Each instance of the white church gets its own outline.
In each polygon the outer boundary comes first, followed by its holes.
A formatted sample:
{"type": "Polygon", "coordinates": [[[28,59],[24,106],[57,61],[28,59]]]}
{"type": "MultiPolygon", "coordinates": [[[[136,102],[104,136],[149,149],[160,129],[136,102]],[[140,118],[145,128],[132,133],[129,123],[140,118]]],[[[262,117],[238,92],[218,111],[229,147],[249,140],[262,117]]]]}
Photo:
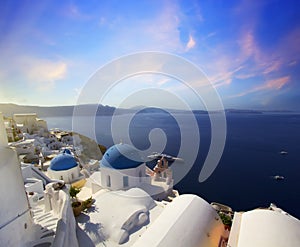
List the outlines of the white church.
{"type": "Polygon", "coordinates": [[[52,159],[49,167],[47,171],[47,175],[52,179],[62,180],[66,183],[71,183],[83,177],[80,173],[79,163],[78,162],[69,149],[64,149],[64,151],[56,156],[56,157],[52,159]]]}
{"type": "Polygon", "coordinates": [[[101,174],[101,186],[108,189],[112,190],[127,189],[131,187],[138,187],[142,183],[150,183],[150,176],[146,176],[146,165],[139,156],[137,151],[132,147],[126,144],[119,144],[114,146],[113,146],[106,151],[102,159],[100,164],[101,174]]]}

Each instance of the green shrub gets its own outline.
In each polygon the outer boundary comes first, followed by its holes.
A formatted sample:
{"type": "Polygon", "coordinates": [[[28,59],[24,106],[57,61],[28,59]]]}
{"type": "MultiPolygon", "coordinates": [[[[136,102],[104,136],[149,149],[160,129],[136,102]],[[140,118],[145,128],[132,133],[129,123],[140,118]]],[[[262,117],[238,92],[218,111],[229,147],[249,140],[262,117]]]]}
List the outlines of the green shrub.
{"type": "Polygon", "coordinates": [[[69,193],[71,197],[72,198],[77,200],[77,195],[80,191],[81,190],[75,187],[71,186],[69,190],[69,193]]]}
{"type": "Polygon", "coordinates": [[[219,215],[224,225],[231,226],[232,224],[232,220],[230,216],[221,212],[220,211],[219,215]]]}

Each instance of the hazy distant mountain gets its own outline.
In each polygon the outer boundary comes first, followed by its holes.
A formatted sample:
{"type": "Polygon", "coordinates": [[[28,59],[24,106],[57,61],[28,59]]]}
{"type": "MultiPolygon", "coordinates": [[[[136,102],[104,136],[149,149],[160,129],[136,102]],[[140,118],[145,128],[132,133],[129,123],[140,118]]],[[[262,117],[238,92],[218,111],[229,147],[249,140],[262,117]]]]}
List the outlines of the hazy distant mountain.
{"type": "MultiPolygon", "coordinates": [[[[37,113],[38,116],[42,118],[44,117],[71,116],[73,115],[74,106],[52,106],[48,107],[32,106],[27,106],[12,104],[0,104],[0,111],[6,116],[11,116],[15,113],[37,113]]],[[[118,109],[117,112],[115,107],[99,105],[86,104],[77,106],[80,110],[81,115],[95,115],[95,109],[97,109],[96,115],[110,116],[114,114],[121,114],[132,113],[138,111],[145,114],[158,113],[162,113],[165,111],[172,113],[179,114],[184,114],[190,112],[184,110],[166,109],[164,110],[152,107],[145,108],[145,106],[138,106],[128,109],[118,109]]],[[[287,113],[291,111],[261,111],[257,110],[237,109],[225,109],[226,114],[238,113],[243,114],[259,114],[267,112],[287,113]]],[[[193,110],[193,114],[207,114],[208,112],[204,110],[193,110]]],[[[209,113],[219,113],[217,111],[209,113]]]]}
{"type": "Polygon", "coordinates": [[[61,106],[49,107],[29,106],[18,105],[14,104],[0,104],[0,112],[1,112],[6,116],[11,116],[16,113],[37,113],[38,117],[55,116],[67,116],[72,115],[73,111],[73,106],[67,106],[59,107],[61,106]]]}
{"type": "MultiPolygon", "coordinates": [[[[6,116],[11,116],[16,113],[37,113],[38,116],[42,118],[43,117],[66,116],[72,116],[73,114],[74,106],[53,106],[47,107],[31,106],[27,106],[12,104],[0,104],[0,112],[1,112],[6,116]]],[[[114,113],[115,109],[114,107],[106,106],[99,105],[97,109],[97,115],[111,115],[114,113]]],[[[95,108],[95,105],[79,105],[80,109],[81,115],[87,115],[94,114],[93,112],[95,108]]]]}
{"type": "Polygon", "coordinates": [[[246,113],[250,114],[248,113],[252,114],[250,113],[255,114],[261,114],[264,112],[262,111],[257,110],[241,109],[226,109],[225,112],[228,113],[246,113]]]}
{"type": "MultiPolygon", "coordinates": [[[[42,118],[44,117],[67,116],[72,116],[73,114],[74,106],[52,106],[48,107],[32,106],[27,106],[12,104],[0,104],[0,111],[6,116],[11,116],[16,113],[37,113],[38,116],[42,118]]],[[[115,107],[99,105],[99,106],[87,104],[88,105],[81,105],[77,106],[80,110],[80,115],[94,115],[95,107],[97,107],[97,115],[102,115],[109,116],[115,113],[120,114],[132,113],[138,110],[143,113],[162,113],[163,110],[156,108],[151,107],[145,108],[144,106],[136,107],[129,109],[120,109],[120,108],[116,111],[115,107]]],[[[187,111],[181,110],[169,109],[165,109],[165,111],[176,113],[187,113],[187,111]]],[[[195,111],[195,113],[208,113],[205,111],[195,111]]]]}

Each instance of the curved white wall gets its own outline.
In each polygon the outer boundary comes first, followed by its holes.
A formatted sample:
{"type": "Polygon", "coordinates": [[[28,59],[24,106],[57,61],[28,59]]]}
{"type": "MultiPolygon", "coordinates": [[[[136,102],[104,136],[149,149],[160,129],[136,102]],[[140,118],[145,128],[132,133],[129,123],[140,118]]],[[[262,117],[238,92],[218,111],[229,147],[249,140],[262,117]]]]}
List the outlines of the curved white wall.
{"type": "Polygon", "coordinates": [[[150,178],[146,177],[145,173],[146,167],[144,163],[139,166],[135,168],[127,169],[115,169],[111,168],[103,167],[100,168],[101,172],[101,185],[103,188],[107,188],[111,190],[127,189],[133,187],[137,187],[140,183],[150,182],[150,178]],[[128,177],[128,186],[124,186],[124,177],[128,177]],[[107,181],[110,180],[110,183],[107,181]]]}
{"type": "Polygon", "coordinates": [[[78,166],[71,168],[72,169],[58,171],[52,170],[49,168],[47,171],[48,176],[53,179],[63,180],[64,182],[69,183],[70,183],[77,179],[80,175],[80,171],[79,166],[78,166]]]}
{"type": "Polygon", "coordinates": [[[32,221],[29,210],[29,205],[25,191],[21,169],[15,151],[7,147],[7,148],[0,147],[0,194],[2,197],[0,215],[0,232],[1,246],[22,246],[22,244],[32,237],[31,235],[32,221]]]}
{"type": "Polygon", "coordinates": [[[16,216],[21,214],[29,208],[27,198],[25,192],[23,180],[19,163],[16,154],[13,149],[7,148],[2,148],[0,151],[0,172],[1,176],[0,181],[0,194],[5,197],[1,199],[0,221],[0,225],[4,224],[16,216]]]}
{"type": "Polygon", "coordinates": [[[230,246],[235,247],[269,246],[300,246],[300,221],[292,216],[288,215],[284,213],[267,209],[257,209],[243,213],[235,213],[232,229],[230,236],[229,241],[230,246]]]}
{"type": "Polygon", "coordinates": [[[165,209],[149,228],[139,239],[133,246],[136,247],[170,246],[183,247],[189,246],[190,247],[197,247],[201,246],[210,247],[217,247],[224,231],[223,224],[217,213],[210,204],[209,204],[201,198],[195,195],[182,195],[176,198],[175,198],[173,202],[169,203],[165,209]]]}
{"type": "Polygon", "coordinates": [[[58,221],[56,230],[56,234],[52,247],[62,247],[67,246],[78,247],[78,242],[76,234],[76,226],[77,226],[71,205],[70,198],[66,191],[60,190],[53,190],[53,183],[51,183],[46,186],[45,193],[45,205],[46,203],[45,211],[47,212],[51,210],[56,214],[59,220],[58,221]]]}

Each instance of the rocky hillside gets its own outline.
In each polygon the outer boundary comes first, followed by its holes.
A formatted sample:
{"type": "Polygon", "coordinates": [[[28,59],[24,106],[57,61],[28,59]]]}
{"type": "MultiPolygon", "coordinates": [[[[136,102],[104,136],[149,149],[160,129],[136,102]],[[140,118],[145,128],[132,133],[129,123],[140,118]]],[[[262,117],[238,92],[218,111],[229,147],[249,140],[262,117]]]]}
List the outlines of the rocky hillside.
{"type": "Polygon", "coordinates": [[[90,138],[80,134],[73,132],[71,132],[71,134],[74,138],[74,146],[79,145],[81,145],[83,149],[83,151],[81,155],[79,157],[83,162],[87,162],[90,159],[94,159],[98,160],[102,159],[102,157],[105,151],[106,151],[106,147],[105,147],[102,145],[97,144],[95,141],[90,138]],[[80,138],[80,142],[78,142],[78,139],[80,138]],[[76,138],[77,135],[79,138],[76,138]]]}

